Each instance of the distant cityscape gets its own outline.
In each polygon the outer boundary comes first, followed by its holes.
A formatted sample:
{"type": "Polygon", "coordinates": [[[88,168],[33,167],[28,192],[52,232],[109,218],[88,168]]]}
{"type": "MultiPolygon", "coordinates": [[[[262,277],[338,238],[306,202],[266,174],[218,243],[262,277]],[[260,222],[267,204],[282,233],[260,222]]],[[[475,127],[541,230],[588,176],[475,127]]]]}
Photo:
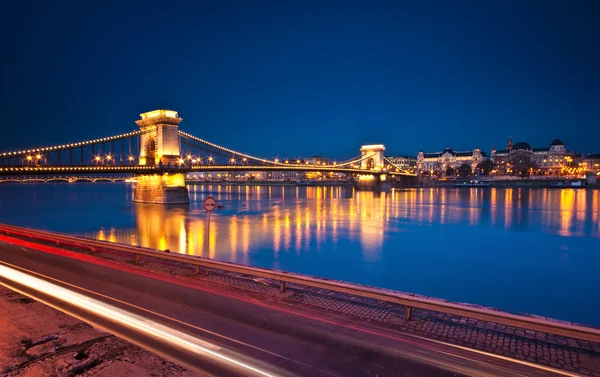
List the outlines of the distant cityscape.
{"type": "Polygon", "coordinates": [[[411,171],[423,176],[444,177],[481,175],[514,176],[565,177],[582,177],[589,173],[600,174],[600,153],[591,153],[586,155],[569,150],[559,138],[554,139],[548,146],[532,147],[529,143],[524,141],[514,142],[511,136],[503,149],[493,147],[490,154],[477,148],[466,151],[456,151],[448,147],[438,152],[428,152],[420,151],[417,156],[400,155],[387,157],[396,167],[411,171]]]}

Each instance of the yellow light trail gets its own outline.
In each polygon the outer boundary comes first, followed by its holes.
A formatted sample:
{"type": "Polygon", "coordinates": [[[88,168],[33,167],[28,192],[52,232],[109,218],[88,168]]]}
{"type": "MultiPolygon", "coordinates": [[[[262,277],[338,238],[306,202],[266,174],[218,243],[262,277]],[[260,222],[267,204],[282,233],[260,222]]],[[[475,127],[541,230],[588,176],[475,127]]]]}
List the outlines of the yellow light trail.
{"type": "Polygon", "coordinates": [[[220,347],[151,320],[115,307],[32,276],[0,264],[0,276],[15,283],[28,287],[42,293],[53,297],[81,309],[151,336],[178,348],[182,348],[199,356],[211,358],[226,364],[232,364],[243,369],[250,374],[264,376],[275,376],[275,375],[221,353],[220,347]]]}

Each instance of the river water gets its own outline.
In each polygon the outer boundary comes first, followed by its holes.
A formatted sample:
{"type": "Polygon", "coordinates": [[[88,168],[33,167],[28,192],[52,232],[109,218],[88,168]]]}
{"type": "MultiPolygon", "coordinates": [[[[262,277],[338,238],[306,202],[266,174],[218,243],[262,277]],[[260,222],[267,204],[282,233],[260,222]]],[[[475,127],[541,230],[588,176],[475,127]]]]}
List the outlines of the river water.
{"type": "Polygon", "coordinates": [[[600,261],[600,191],[580,189],[470,188],[433,188],[396,190],[386,193],[358,191],[345,187],[306,187],[190,185],[190,206],[132,204],[133,186],[125,183],[52,184],[0,184],[0,222],[55,231],[178,252],[260,267],[279,269],[494,307],[596,325],[600,325],[599,273],[600,261]],[[212,194],[224,208],[213,213],[208,241],[206,233],[206,213],[202,208],[203,199],[212,194]]]}

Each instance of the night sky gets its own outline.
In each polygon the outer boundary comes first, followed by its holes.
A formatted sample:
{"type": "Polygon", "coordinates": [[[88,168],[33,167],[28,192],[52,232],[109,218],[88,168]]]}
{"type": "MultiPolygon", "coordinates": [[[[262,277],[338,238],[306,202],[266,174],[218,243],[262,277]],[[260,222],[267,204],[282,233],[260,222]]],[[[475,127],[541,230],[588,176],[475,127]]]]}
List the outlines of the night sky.
{"type": "Polygon", "coordinates": [[[361,143],[385,143],[388,155],[438,151],[448,146],[458,150],[503,148],[509,136],[537,147],[546,146],[558,135],[569,149],[586,153],[600,150],[600,1],[417,1],[413,2],[287,1],[136,2],[118,1],[14,1],[4,7],[0,27],[3,49],[1,99],[3,127],[0,150],[82,140],[134,130],[140,113],[159,108],[174,109],[184,119],[180,128],[199,137],[243,152],[266,157],[288,157],[322,155],[338,159],[356,156],[361,143]]]}

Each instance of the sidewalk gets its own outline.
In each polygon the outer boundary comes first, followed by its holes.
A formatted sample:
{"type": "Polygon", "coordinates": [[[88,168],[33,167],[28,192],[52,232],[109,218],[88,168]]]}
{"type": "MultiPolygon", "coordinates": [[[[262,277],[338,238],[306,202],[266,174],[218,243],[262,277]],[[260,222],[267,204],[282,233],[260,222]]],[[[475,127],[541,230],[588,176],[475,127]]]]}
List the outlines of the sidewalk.
{"type": "Polygon", "coordinates": [[[154,354],[47,306],[0,286],[0,377],[27,377],[50,376],[68,377],[79,376],[120,377],[171,376],[196,377],[200,376],[154,354]]]}

